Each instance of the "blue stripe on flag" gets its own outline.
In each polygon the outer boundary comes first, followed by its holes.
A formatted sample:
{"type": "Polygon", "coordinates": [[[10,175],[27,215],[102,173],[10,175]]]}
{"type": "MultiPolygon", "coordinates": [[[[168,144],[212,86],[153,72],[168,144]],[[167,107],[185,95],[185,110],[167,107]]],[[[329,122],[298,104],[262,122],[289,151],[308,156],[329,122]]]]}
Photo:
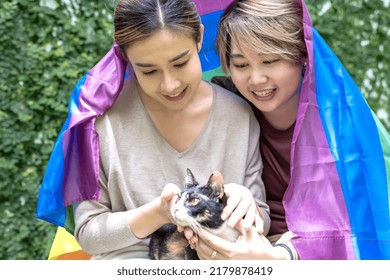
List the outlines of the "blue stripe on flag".
{"type": "Polygon", "coordinates": [[[315,71],[320,77],[316,81],[317,100],[324,129],[335,160],[351,224],[352,234],[355,238],[354,242],[358,247],[357,257],[361,259],[381,259],[385,257],[381,252],[381,240],[389,240],[389,232],[385,233],[390,228],[389,219],[389,213],[386,174],[381,146],[375,122],[370,109],[360,91],[339,60],[314,28],[315,71]]]}
{"type": "Polygon", "coordinates": [[[216,68],[220,65],[220,61],[217,53],[215,47],[215,41],[217,36],[218,30],[218,26],[220,18],[224,11],[219,11],[204,15],[201,16],[201,21],[205,28],[204,37],[201,51],[200,56],[202,67],[203,72],[205,72],[216,68]]]}
{"type": "Polygon", "coordinates": [[[68,111],[68,117],[62,128],[54,146],[53,151],[50,157],[40,191],[37,209],[37,217],[43,220],[47,221],[56,225],[64,227],[66,220],[66,208],[64,207],[64,203],[62,195],[62,187],[64,175],[64,165],[63,140],[64,132],[68,129],[72,114],[78,109],[80,92],[83,85],[87,77],[87,73],[75,86],[69,102],[68,111]]]}

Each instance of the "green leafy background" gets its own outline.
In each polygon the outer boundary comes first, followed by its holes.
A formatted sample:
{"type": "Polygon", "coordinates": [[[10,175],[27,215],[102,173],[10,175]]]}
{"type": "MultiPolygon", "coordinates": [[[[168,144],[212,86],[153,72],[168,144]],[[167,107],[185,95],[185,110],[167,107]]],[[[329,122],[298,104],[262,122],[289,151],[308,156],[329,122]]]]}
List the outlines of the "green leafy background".
{"type": "MultiPolygon", "coordinates": [[[[23,0],[2,0],[0,4],[0,191],[0,259],[18,260],[35,259],[47,259],[54,236],[56,227],[35,218],[37,197],[45,169],[56,138],[67,115],[67,104],[74,85],[111,48],[113,40],[112,14],[115,1],[59,0],[43,0],[39,1],[23,0]]],[[[390,113],[389,94],[390,61],[389,26],[390,21],[389,4],[387,0],[338,0],[332,1],[308,0],[307,3],[315,26],[342,61],[366,97],[371,107],[389,130],[390,126],[388,114],[390,113]]]]}

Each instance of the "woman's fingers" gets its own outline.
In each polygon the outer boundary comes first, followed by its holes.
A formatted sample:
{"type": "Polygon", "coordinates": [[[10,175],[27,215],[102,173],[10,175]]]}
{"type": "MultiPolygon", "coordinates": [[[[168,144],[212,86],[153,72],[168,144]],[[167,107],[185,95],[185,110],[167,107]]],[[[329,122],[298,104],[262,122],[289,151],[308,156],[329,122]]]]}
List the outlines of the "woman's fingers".
{"type": "Polygon", "coordinates": [[[255,218],[255,225],[256,229],[259,234],[263,234],[264,232],[264,222],[262,218],[263,217],[260,217],[259,213],[258,213],[255,218]]]}
{"type": "Polygon", "coordinates": [[[166,185],[165,186],[162,192],[161,196],[165,201],[169,201],[176,195],[181,192],[180,187],[174,184],[170,183],[166,185]]]}
{"type": "MultiPolygon", "coordinates": [[[[245,222],[244,226],[249,230],[255,222],[255,217],[257,214],[257,207],[252,195],[248,189],[242,186],[234,184],[227,184],[226,192],[228,197],[227,204],[224,210],[225,215],[228,217],[228,225],[233,228],[243,217],[245,222]]],[[[223,219],[227,217],[222,216],[223,219]]]]}
{"type": "Polygon", "coordinates": [[[223,210],[223,212],[221,216],[222,219],[225,220],[229,217],[230,217],[233,212],[239,204],[241,200],[241,197],[237,196],[231,196],[229,197],[228,198],[227,203],[223,210]]]}
{"type": "Polygon", "coordinates": [[[198,234],[200,239],[197,244],[198,256],[200,252],[202,259],[227,259],[230,254],[232,246],[232,242],[227,241],[218,236],[211,233],[206,230],[201,229],[198,234]],[[217,255],[212,258],[212,255],[215,250],[217,255]]]}

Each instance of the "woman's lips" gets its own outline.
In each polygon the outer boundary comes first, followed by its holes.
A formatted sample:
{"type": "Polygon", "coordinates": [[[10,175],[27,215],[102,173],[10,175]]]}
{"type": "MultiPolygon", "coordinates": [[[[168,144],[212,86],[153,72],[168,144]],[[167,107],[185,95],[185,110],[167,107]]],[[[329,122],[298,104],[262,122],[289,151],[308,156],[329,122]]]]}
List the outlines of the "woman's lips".
{"type": "Polygon", "coordinates": [[[267,100],[272,99],[276,92],[276,89],[266,89],[268,90],[263,90],[259,91],[253,90],[251,92],[255,98],[256,99],[262,101],[263,101],[267,100]]]}
{"type": "Polygon", "coordinates": [[[184,90],[174,95],[164,95],[165,98],[170,101],[178,101],[182,99],[186,95],[187,89],[188,88],[187,86],[184,90]]]}

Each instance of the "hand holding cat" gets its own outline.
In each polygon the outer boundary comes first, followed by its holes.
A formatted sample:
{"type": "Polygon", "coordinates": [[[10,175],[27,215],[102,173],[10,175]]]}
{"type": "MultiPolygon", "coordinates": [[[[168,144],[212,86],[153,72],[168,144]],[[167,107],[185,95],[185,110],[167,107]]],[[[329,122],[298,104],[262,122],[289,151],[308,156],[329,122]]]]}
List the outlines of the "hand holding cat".
{"type": "Polygon", "coordinates": [[[266,237],[262,234],[259,234],[255,227],[251,227],[248,231],[243,224],[243,220],[240,220],[237,224],[236,229],[238,229],[241,234],[238,239],[234,242],[227,241],[203,229],[199,233],[199,237],[195,247],[198,255],[201,260],[210,260],[208,259],[222,260],[226,259],[231,260],[253,260],[257,259],[268,260],[289,259],[289,255],[283,248],[273,247],[266,237]],[[216,255],[212,252],[216,251],[216,255]],[[210,258],[213,254],[214,258],[210,258]]]}
{"type": "Polygon", "coordinates": [[[177,199],[176,194],[180,192],[180,188],[176,185],[172,184],[167,184],[164,188],[160,196],[156,198],[150,202],[139,207],[135,209],[129,211],[129,216],[128,221],[129,227],[132,231],[135,236],[142,239],[148,236],[161,226],[166,223],[171,222],[171,217],[170,210],[177,199]]]}
{"type": "MultiPolygon", "coordinates": [[[[222,214],[222,219],[224,220],[228,219],[228,225],[233,228],[239,225],[244,228],[248,231],[252,230],[253,226],[254,225],[258,233],[263,233],[263,225],[264,225],[262,217],[260,215],[253,197],[249,190],[245,187],[234,183],[224,184],[224,190],[227,197],[227,203],[222,214]]],[[[198,238],[194,233],[191,228],[178,226],[178,231],[183,232],[190,245],[192,249],[195,249],[198,238]]]]}
{"type": "Polygon", "coordinates": [[[255,225],[259,233],[263,233],[263,220],[260,215],[255,201],[249,189],[243,186],[233,183],[229,183],[224,185],[225,193],[228,199],[227,204],[222,214],[222,219],[224,220],[228,219],[228,225],[233,228],[243,219],[243,225],[246,230],[251,230],[252,226],[255,225]]]}
{"type": "Polygon", "coordinates": [[[177,199],[177,194],[181,192],[181,189],[177,185],[170,183],[166,185],[165,186],[160,196],[161,198],[161,202],[164,214],[172,221],[171,216],[171,210],[173,206],[177,199]]]}
{"type": "Polygon", "coordinates": [[[179,232],[183,232],[185,237],[188,241],[190,245],[191,249],[195,249],[196,245],[196,244],[198,241],[198,239],[196,235],[191,228],[187,227],[178,226],[177,228],[179,232]]]}

